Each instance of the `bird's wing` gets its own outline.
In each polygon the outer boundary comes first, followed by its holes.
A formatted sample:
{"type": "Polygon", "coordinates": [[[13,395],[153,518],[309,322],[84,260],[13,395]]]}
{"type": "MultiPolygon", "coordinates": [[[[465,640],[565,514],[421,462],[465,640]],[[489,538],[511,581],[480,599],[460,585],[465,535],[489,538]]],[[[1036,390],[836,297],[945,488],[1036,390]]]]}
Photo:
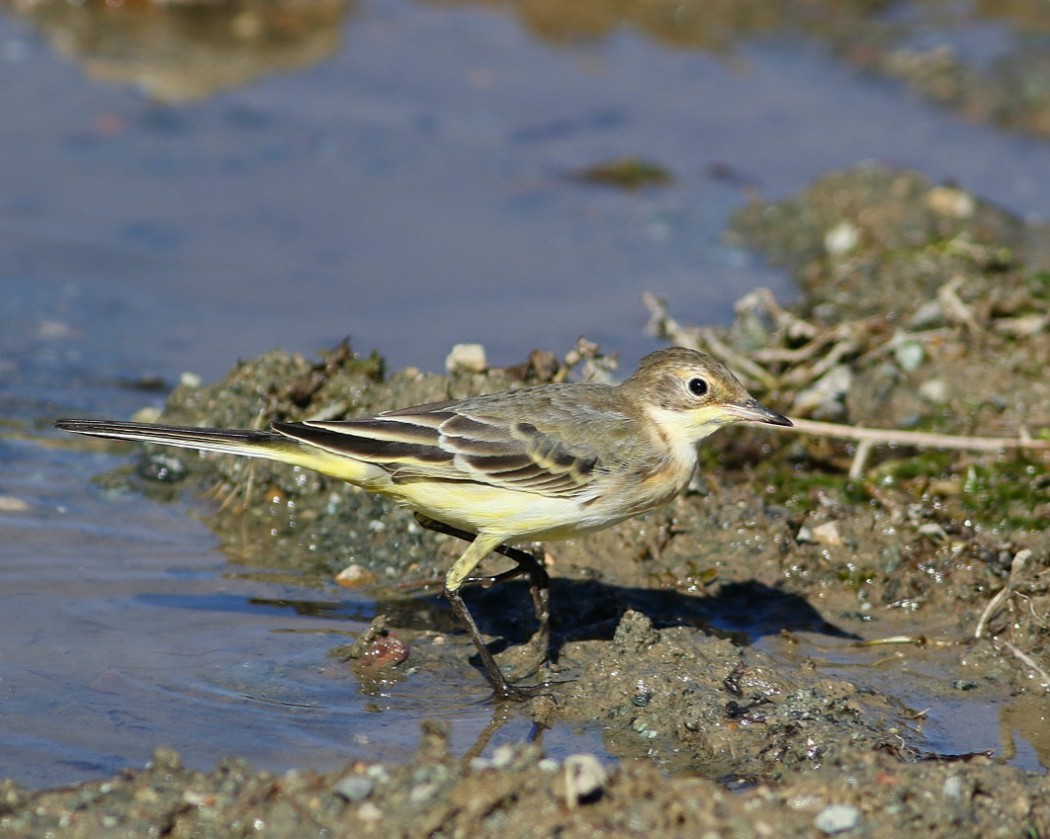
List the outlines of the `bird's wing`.
{"type": "Polygon", "coordinates": [[[418,480],[464,481],[553,496],[574,496],[585,492],[595,472],[605,468],[595,442],[584,431],[596,417],[587,415],[587,408],[545,399],[533,406],[481,398],[455,403],[441,403],[388,412],[362,420],[276,423],[273,430],[328,451],[375,464],[387,470],[396,483],[418,480]]]}

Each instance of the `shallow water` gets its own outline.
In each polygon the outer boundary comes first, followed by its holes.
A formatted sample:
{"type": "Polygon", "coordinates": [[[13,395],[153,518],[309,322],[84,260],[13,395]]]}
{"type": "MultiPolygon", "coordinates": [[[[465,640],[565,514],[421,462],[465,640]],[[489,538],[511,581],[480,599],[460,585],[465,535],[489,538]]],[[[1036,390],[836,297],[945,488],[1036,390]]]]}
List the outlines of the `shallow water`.
{"type": "MultiPolygon", "coordinates": [[[[188,498],[169,505],[103,491],[91,478],[129,459],[85,450],[48,429],[52,417],[80,413],[125,417],[164,394],[130,386],[146,374],[171,384],[186,369],[214,379],[237,359],[277,345],[309,353],[350,333],[358,350],[379,349],[394,364],[438,370],[453,342],[482,341],[496,364],[520,361],[535,346],[565,351],[580,333],[623,355],[626,367],[656,343],[643,335],[642,291],[665,294],[675,315],[694,322],[728,321],[733,300],[758,283],[791,295],[784,277],[720,242],[725,220],[751,189],[782,195],[827,170],[872,157],[951,179],[1026,216],[1050,217],[1050,157],[1042,144],[962,121],[920,103],[901,89],[846,70],[818,47],[788,38],[751,40],[728,57],[672,49],[627,29],[601,41],[551,47],[496,11],[385,0],[360,6],[342,22],[340,49],[317,63],[181,106],[160,105],[129,86],[91,81],[21,19],[0,13],[0,102],[10,116],[0,128],[6,167],[0,190],[0,560],[4,581],[0,774],[40,787],[91,778],[148,760],[153,745],[171,743],[196,767],[233,752],[268,768],[336,765],[356,755],[399,760],[413,751],[422,718],[450,719],[456,748],[466,751],[491,718],[475,673],[450,674],[446,685],[412,678],[378,698],[360,695],[347,671],[325,657],[333,632],[357,633],[363,624],[343,616],[332,621],[263,603],[318,597],[315,591],[238,573],[219,552],[188,498]],[[573,169],[623,154],[639,154],[671,168],[676,184],[635,194],[579,184],[567,177],[573,169]],[[737,178],[710,175],[714,164],[727,165],[737,178]]],[[[969,708],[966,726],[936,732],[936,747],[956,752],[997,746],[998,710],[969,708]]],[[[553,754],[602,750],[594,731],[554,730],[543,741],[553,754]]],[[[955,713],[945,701],[916,687],[908,703],[955,713]]],[[[526,737],[529,723],[514,718],[494,741],[526,737]]],[[[1035,753],[1022,746],[1015,761],[1036,769],[1035,753]]]]}

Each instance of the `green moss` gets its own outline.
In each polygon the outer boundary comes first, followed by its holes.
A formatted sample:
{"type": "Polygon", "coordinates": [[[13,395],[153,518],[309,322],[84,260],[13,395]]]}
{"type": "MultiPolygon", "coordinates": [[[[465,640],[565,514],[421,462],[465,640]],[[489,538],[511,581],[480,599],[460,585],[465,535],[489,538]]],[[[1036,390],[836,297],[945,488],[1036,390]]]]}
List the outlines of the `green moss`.
{"type": "Polygon", "coordinates": [[[1023,457],[1017,457],[1007,460],[1003,459],[990,464],[972,463],[965,469],[960,500],[962,507],[987,524],[997,527],[1042,529],[1050,525],[1050,506],[1048,502],[1050,486],[1050,476],[1043,465],[1023,457]]]}
{"type": "Polygon", "coordinates": [[[1050,300],[1050,271],[1037,271],[1028,278],[1028,287],[1032,296],[1040,300],[1050,300]]]}
{"type": "Polygon", "coordinates": [[[1050,525],[1050,475],[1043,464],[1022,456],[960,465],[958,452],[924,450],[907,457],[886,460],[869,470],[865,481],[851,481],[841,473],[824,471],[812,466],[786,465],[770,470],[761,480],[772,488],[771,500],[801,514],[813,512],[825,498],[845,505],[865,503],[875,495],[887,492],[901,493],[901,503],[911,503],[934,497],[938,498],[944,515],[960,519],[967,518],[991,528],[1042,529],[1050,525]]]}
{"type": "Polygon", "coordinates": [[[848,565],[841,568],[836,574],[837,579],[841,582],[845,583],[849,589],[855,593],[858,593],[876,577],[876,573],[873,569],[866,567],[857,567],[848,565]]]}
{"type": "Polygon", "coordinates": [[[776,471],[767,477],[767,484],[772,488],[771,501],[784,506],[796,513],[807,513],[817,509],[821,498],[830,498],[844,504],[863,503],[870,497],[861,484],[850,480],[844,474],[787,466],[776,471]]]}
{"type": "Polygon", "coordinates": [[[580,171],[576,175],[577,179],[584,182],[600,184],[632,190],[636,190],[645,187],[667,185],[673,181],[671,173],[663,166],[630,156],[596,164],[580,171]]]}
{"type": "Polygon", "coordinates": [[[955,457],[951,452],[932,450],[924,450],[908,457],[882,461],[871,474],[880,486],[898,486],[921,479],[931,479],[951,476],[955,457]]]}

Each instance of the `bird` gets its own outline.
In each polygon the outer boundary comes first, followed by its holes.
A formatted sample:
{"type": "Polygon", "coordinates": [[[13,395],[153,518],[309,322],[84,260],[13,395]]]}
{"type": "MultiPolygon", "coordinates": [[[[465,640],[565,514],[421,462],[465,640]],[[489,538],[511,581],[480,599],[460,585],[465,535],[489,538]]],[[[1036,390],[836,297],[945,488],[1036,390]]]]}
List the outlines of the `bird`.
{"type": "Polygon", "coordinates": [[[760,404],[722,363],[700,351],[672,346],[645,355],[634,373],[620,384],[578,382],[546,384],[391,410],[366,417],[336,420],[274,421],[267,430],[206,428],[92,419],[59,419],[55,427],[74,433],[267,459],[312,469],[384,496],[413,510],[421,526],[466,540],[467,547],[446,573],[442,592],[472,640],[497,700],[520,700],[536,694],[536,687],[513,684],[500,669],[462,598],[462,588],[470,582],[494,583],[526,574],[539,627],[533,637],[545,661],[549,643],[549,576],[541,560],[514,544],[566,539],[600,530],[663,505],[685,491],[698,467],[697,443],[727,424],[744,421],[790,428],[790,419],[760,404]],[[488,577],[474,576],[480,562],[493,551],[514,560],[514,568],[488,577]]]}

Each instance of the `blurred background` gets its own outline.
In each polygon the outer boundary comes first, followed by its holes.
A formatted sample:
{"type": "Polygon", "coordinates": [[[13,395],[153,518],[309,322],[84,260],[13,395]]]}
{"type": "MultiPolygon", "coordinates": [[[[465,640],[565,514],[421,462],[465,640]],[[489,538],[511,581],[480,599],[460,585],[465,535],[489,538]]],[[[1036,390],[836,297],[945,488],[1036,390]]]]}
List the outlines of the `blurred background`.
{"type": "Polygon", "coordinates": [[[90,357],[90,368],[169,377],[186,369],[214,379],[236,359],[277,346],[310,353],[350,335],[358,351],[380,350],[393,364],[440,370],[453,342],[482,341],[495,364],[517,363],[535,346],[563,353],[580,333],[623,355],[625,366],[656,345],[643,338],[642,291],[656,292],[685,322],[726,322],[735,298],[759,283],[790,299],[787,280],[721,241],[728,215],[751,195],[782,197],[825,171],[872,159],[953,181],[1026,217],[1050,215],[1047,156],[1050,17],[1042,0],[995,3],[726,0],[722,2],[436,2],[301,0],[191,2],[19,0],[0,4],[0,99],[8,116],[0,127],[0,282],[4,286],[2,341],[61,338],[64,353],[90,357]],[[624,160],[636,167],[619,180],[608,168],[624,160]]]}

